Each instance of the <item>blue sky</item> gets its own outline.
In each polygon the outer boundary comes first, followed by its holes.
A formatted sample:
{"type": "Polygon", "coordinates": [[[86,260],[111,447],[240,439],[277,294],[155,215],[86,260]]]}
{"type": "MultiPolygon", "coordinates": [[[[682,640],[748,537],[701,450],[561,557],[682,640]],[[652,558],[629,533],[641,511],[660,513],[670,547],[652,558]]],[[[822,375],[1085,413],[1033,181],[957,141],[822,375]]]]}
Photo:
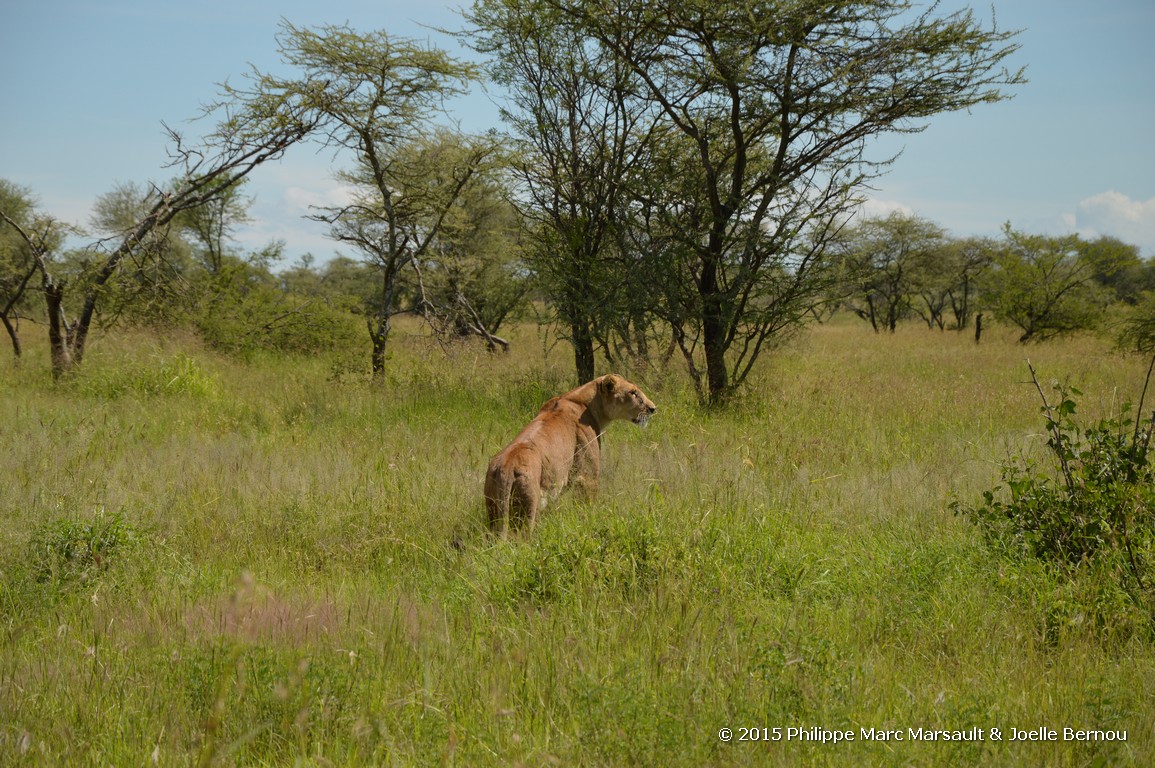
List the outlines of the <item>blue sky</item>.
{"type": "MultiPolygon", "coordinates": [[[[383,29],[394,35],[421,38],[453,50],[454,42],[429,27],[459,27],[458,2],[378,0],[277,0],[199,0],[195,3],[164,0],[6,0],[0,32],[0,88],[5,115],[0,120],[0,177],[32,189],[44,210],[68,222],[86,224],[96,197],[124,181],[142,184],[169,178],[163,122],[193,135],[208,126],[188,122],[217,92],[217,83],[239,80],[251,65],[267,71],[280,66],[274,36],[282,17],[299,26],[347,23],[359,30],[383,29]]],[[[1140,246],[1144,256],[1155,257],[1155,51],[1148,38],[1155,27],[1155,2],[1147,0],[995,0],[999,27],[1023,30],[1013,66],[1026,65],[1029,83],[1016,89],[1013,100],[935,118],[923,133],[884,138],[876,148],[878,158],[903,151],[892,170],[874,185],[868,213],[902,210],[933,219],[956,235],[997,234],[1005,222],[1032,232],[1110,234],[1140,246]]],[[[239,234],[243,247],[257,249],[272,239],[284,240],[291,260],[308,251],[323,261],[336,251],[322,225],[302,219],[310,205],[340,199],[341,191],[331,179],[331,156],[300,146],[279,163],[259,170],[251,185],[253,223],[239,234]]],[[[455,116],[467,131],[499,127],[496,108],[485,94],[476,93],[455,104],[455,116]]],[[[978,14],[989,19],[990,3],[974,5],[978,14]]]]}

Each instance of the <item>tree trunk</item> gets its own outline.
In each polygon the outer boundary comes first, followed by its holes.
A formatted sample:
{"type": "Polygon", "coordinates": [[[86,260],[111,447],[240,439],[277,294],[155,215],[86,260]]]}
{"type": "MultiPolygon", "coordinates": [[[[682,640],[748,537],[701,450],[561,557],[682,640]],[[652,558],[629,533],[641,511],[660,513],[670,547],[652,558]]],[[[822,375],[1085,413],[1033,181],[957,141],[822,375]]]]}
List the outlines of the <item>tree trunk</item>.
{"type": "Polygon", "coordinates": [[[385,370],[386,350],[386,338],[374,335],[373,340],[373,344],[371,356],[371,364],[372,374],[374,378],[378,378],[383,375],[385,370]]]}
{"type": "Polygon", "coordinates": [[[725,358],[726,346],[726,333],[721,296],[717,284],[717,263],[708,257],[704,261],[699,289],[702,302],[702,326],[705,357],[708,399],[710,405],[720,405],[729,393],[729,377],[725,358]]]}
{"type": "Polygon", "coordinates": [[[371,363],[372,377],[376,379],[382,376],[385,371],[386,353],[387,343],[391,328],[388,317],[384,316],[377,318],[377,326],[375,328],[371,319],[369,323],[369,334],[372,342],[371,363]]]}
{"type": "Polygon", "coordinates": [[[64,321],[63,308],[64,286],[55,283],[47,282],[44,287],[47,307],[52,372],[55,379],[61,378],[71,370],[74,362],[68,336],[68,330],[64,321]]]}
{"type": "Polygon", "coordinates": [[[587,322],[576,319],[571,319],[571,341],[574,350],[575,366],[579,386],[593,379],[595,375],[595,359],[593,335],[587,322]]]}
{"type": "MultiPolygon", "coordinates": [[[[16,304],[23,296],[31,280],[38,270],[41,263],[38,258],[10,294],[8,302],[0,314],[0,318],[10,338],[15,358],[19,361],[22,355],[22,345],[19,335],[19,313],[16,309],[16,304]],[[10,314],[15,311],[16,316],[15,324],[10,318],[10,314]]],[[[4,215],[4,220],[11,221],[4,215]]]]}
{"type": "Polygon", "coordinates": [[[646,322],[644,314],[635,308],[630,310],[630,318],[623,323],[621,334],[622,339],[631,362],[636,365],[645,366],[650,363],[646,322]]]}
{"type": "Polygon", "coordinates": [[[710,405],[716,405],[721,404],[729,393],[729,383],[727,366],[725,361],[724,330],[717,318],[708,318],[704,319],[703,332],[703,340],[707,373],[707,383],[710,405]]]}
{"type": "Polygon", "coordinates": [[[19,336],[18,330],[12,323],[6,315],[0,316],[0,318],[10,338],[15,358],[19,361],[22,354],[22,348],[19,336]]]}
{"type": "Polygon", "coordinates": [[[950,295],[955,314],[957,327],[960,331],[965,329],[969,324],[969,317],[970,313],[969,304],[969,297],[970,289],[969,278],[964,277],[962,285],[962,298],[956,303],[953,292],[950,295]]]}
{"type": "Polygon", "coordinates": [[[880,331],[875,304],[872,297],[868,294],[866,298],[868,309],[867,320],[868,318],[873,330],[877,335],[880,331]]]}

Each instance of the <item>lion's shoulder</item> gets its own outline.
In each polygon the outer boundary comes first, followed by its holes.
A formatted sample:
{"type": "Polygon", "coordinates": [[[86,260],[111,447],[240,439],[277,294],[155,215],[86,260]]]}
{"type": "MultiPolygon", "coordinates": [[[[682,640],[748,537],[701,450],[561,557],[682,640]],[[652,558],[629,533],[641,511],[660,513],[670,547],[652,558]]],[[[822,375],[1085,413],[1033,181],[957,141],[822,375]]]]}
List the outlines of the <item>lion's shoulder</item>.
{"type": "Polygon", "coordinates": [[[555,397],[548,401],[539,412],[536,420],[540,421],[543,427],[551,431],[559,429],[566,425],[571,425],[581,420],[582,416],[587,411],[587,405],[562,397],[555,397]]]}

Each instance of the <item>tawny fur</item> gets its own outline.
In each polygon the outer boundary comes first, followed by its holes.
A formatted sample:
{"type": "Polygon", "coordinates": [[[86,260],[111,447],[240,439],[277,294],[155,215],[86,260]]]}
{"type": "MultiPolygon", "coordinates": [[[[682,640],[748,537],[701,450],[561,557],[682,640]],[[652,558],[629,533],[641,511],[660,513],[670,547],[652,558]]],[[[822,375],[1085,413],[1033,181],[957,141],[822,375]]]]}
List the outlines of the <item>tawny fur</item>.
{"type": "Polygon", "coordinates": [[[506,536],[511,527],[535,526],[538,510],[571,483],[588,499],[597,494],[600,471],[600,444],[602,434],[612,421],[627,419],[644,426],[657,407],[637,386],[615,374],[607,374],[546,402],[537,415],[490,463],[486,474],[485,494],[489,528],[506,536]]]}

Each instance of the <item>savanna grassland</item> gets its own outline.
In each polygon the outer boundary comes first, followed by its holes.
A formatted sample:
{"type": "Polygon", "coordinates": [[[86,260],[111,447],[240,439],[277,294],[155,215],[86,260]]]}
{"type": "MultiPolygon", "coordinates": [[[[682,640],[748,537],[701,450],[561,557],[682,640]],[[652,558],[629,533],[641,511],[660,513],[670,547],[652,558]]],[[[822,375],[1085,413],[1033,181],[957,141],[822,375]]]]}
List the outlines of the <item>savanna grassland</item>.
{"type": "Polygon", "coordinates": [[[366,380],[367,348],[308,358],[219,356],[188,339],[119,333],[98,339],[74,379],[52,383],[45,350],[33,344],[19,369],[7,357],[0,368],[0,765],[1050,765],[1152,764],[1155,759],[1155,644],[1149,626],[1090,579],[994,555],[970,523],[949,511],[952,499],[972,500],[999,481],[999,464],[1024,451],[1046,461],[1038,398],[1024,363],[1082,390],[1081,410],[1103,414],[1136,397],[1146,367],[1091,336],[1024,348],[996,331],[976,347],[970,337],[910,327],[881,337],[848,320],[811,328],[790,347],[766,356],[754,382],[728,410],[702,411],[681,375],[636,376],[660,408],[647,429],[615,424],[605,436],[602,496],[589,505],[567,496],[546,510],[535,533],[501,542],[484,533],[481,485],[484,466],[548,398],[571,385],[567,349],[520,328],[509,356],[466,345],[445,352],[414,332],[399,339],[384,382],[366,380]],[[854,742],[736,741],[744,728],[852,730],[854,742]],[[982,741],[911,741],[911,729],[985,730],[982,741]],[[1126,742],[1063,742],[1065,728],[1126,730],[1126,742]],[[1009,742],[1011,729],[1057,729],[1059,742],[1009,742]],[[903,741],[864,741],[860,729],[899,729],[903,741]]]}

